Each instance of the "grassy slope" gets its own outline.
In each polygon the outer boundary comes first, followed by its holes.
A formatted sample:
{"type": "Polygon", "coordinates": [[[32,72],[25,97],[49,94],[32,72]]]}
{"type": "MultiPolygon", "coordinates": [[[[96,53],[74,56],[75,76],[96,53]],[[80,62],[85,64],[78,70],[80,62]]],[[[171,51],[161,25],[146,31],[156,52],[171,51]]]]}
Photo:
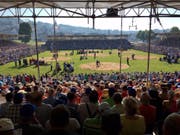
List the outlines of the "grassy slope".
{"type": "MultiPolygon", "coordinates": [[[[22,67],[18,68],[14,66],[14,62],[13,62],[2,66],[1,64],[0,69],[0,74],[4,74],[8,75],[8,74],[12,75],[21,74],[25,73],[37,75],[37,68],[34,66],[22,67]]],[[[150,64],[150,71],[162,71],[169,72],[180,71],[180,64],[169,64],[165,62],[161,62],[157,59],[162,56],[161,55],[151,54],[151,56],[155,56],[158,58],[156,59],[151,59],[150,64]]],[[[72,58],[67,62],[74,62],[75,73],[90,73],[97,72],[97,71],[81,69],[79,67],[80,64],[83,64],[91,62],[95,62],[93,55],[88,57],[88,58],[89,59],[80,61],[79,58],[81,56],[77,55],[75,50],[75,55],[73,56],[67,56],[72,58]]],[[[143,59],[144,60],[130,60],[130,64],[131,66],[127,69],[123,69],[122,72],[133,72],[137,71],[142,72],[146,72],[147,66],[147,60],[143,59]]],[[[119,63],[119,58],[117,55],[117,50],[113,50],[113,54],[111,55],[107,54],[109,53],[109,50],[104,50],[103,55],[106,55],[102,57],[101,57],[97,55],[97,59],[98,59],[102,62],[114,62],[119,63]]],[[[123,52],[122,57],[122,64],[126,64],[126,58],[131,56],[132,53],[136,54],[135,57],[136,59],[136,56],[140,56],[147,57],[147,53],[141,51],[131,50],[126,51],[128,52],[123,52]]],[[[45,65],[47,66],[40,66],[40,73],[43,74],[49,71],[50,69],[50,65],[45,65]]],[[[52,57],[52,55],[48,50],[47,52],[41,53],[39,56],[39,58],[44,57],[52,57]]],[[[59,56],[60,57],[65,57],[64,52],[65,51],[60,51],[59,56]]],[[[55,62],[52,62],[53,66],[54,68],[55,66],[55,62]]],[[[60,64],[64,63],[62,62],[64,61],[60,61],[60,64]]],[[[70,51],[67,51],[65,52],[70,53],[70,51]]],[[[36,58],[36,56],[34,56],[32,57],[36,58]]],[[[51,62],[47,63],[50,64],[51,62]]],[[[108,72],[106,71],[105,71],[103,72],[108,72]]],[[[52,72],[49,73],[52,74],[52,72]]]]}

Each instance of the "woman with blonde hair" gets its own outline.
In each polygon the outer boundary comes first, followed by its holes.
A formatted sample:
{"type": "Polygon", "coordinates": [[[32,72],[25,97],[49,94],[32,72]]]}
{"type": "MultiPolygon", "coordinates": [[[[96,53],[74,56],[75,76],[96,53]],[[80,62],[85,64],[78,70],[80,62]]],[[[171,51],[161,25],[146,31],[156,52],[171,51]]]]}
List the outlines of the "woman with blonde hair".
{"type": "Polygon", "coordinates": [[[123,101],[123,105],[125,110],[125,114],[122,114],[120,115],[122,124],[122,130],[121,135],[144,135],[145,131],[145,121],[143,116],[137,114],[138,110],[138,104],[135,98],[131,97],[126,97],[123,101]]]}

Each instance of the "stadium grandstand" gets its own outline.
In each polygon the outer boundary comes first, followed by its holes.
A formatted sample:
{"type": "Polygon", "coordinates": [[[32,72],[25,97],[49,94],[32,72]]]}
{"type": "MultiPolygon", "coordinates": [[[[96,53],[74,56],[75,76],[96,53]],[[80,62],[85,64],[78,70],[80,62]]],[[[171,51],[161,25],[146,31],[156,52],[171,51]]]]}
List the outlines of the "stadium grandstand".
{"type": "Polygon", "coordinates": [[[41,47],[45,48],[44,47],[48,49],[49,50],[69,50],[88,49],[115,49],[120,48],[124,50],[126,50],[132,48],[132,46],[128,40],[126,38],[127,36],[120,37],[119,35],[82,35],[63,35],[59,36],[54,36],[56,37],[50,36],[49,35],[48,40],[44,46],[41,47]]]}
{"type": "Polygon", "coordinates": [[[36,54],[36,50],[34,46],[30,46],[24,43],[19,43],[14,41],[16,38],[17,40],[20,35],[4,34],[0,34],[0,65],[2,65],[6,64],[10,62],[15,62],[19,60],[27,57],[36,54]]]}
{"type": "MultiPolygon", "coordinates": [[[[150,60],[150,52],[153,50],[151,45],[150,32],[149,36],[148,45],[144,46],[137,46],[148,52],[147,65],[147,72],[119,72],[87,73],[67,74],[63,75],[59,78],[47,74],[40,74],[39,64],[38,45],[36,29],[36,18],[40,16],[43,17],[62,17],[61,10],[68,12],[69,17],[83,17],[92,18],[94,27],[96,17],[149,17],[151,26],[152,17],[159,19],[159,17],[179,17],[180,4],[179,0],[87,0],[24,0],[0,0],[0,17],[33,17],[34,21],[34,32],[36,42],[36,46],[38,77],[34,75],[25,73],[20,73],[15,76],[8,75],[4,75],[2,70],[0,77],[0,90],[2,96],[0,96],[0,135],[180,135],[180,71],[166,72],[161,71],[157,72],[149,72],[150,60]],[[47,14],[43,16],[40,12],[45,10],[47,14]],[[101,12],[101,8],[107,9],[105,13],[101,12]],[[131,9],[135,14],[128,14],[131,9]],[[126,10],[125,14],[117,13],[126,10]],[[56,14],[56,9],[61,11],[56,14]],[[85,14],[81,8],[85,9],[85,14]],[[100,14],[96,14],[100,9],[100,14]],[[163,13],[164,9],[168,11],[163,13]],[[149,14],[144,15],[144,12],[149,14]],[[5,12],[9,10],[8,14],[5,12]]],[[[131,47],[131,44],[125,39],[110,36],[101,38],[84,36],[77,37],[69,36],[66,40],[61,37],[55,40],[55,34],[46,43],[50,50],[52,45],[56,47],[61,47],[62,43],[75,48],[80,44],[92,46],[110,46],[115,47],[114,44],[118,44],[117,49],[123,40],[124,47],[131,47]]],[[[30,55],[29,48],[23,44],[17,44],[10,40],[0,39],[1,55],[9,55],[5,59],[9,60],[9,56],[15,58],[10,55],[16,53],[21,56],[19,52],[23,51],[23,55],[30,55]]],[[[115,51],[119,53],[119,56],[113,57],[121,61],[121,52],[115,51]]],[[[160,46],[153,48],[156,50],[166,43],[162,42],[160,46]]],[[[141,60],[137,68],[141,68],[143,60],[141,60]]],[[[166,63],[164,68],[174,65],[166,63]]],[[[132,63],[136,63],[135,58],[132,63]]],[[[170,43],[173,44],[172,38],[170,43]]],[[[64,50],[67,47],[63,46],[64,50]]]]}

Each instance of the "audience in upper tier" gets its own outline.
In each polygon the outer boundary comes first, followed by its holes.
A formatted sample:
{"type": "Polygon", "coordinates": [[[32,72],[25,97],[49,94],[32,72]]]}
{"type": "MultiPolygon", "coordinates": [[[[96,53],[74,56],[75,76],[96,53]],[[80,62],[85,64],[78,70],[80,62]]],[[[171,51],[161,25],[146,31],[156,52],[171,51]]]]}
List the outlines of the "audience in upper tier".
{"type": "Polygon", "coordinates": [[[147,134],[151,135],[154,133],[158,135],[179,135],[180,133],[179,129],[180,101],[180,72],[169,73],[161,72],[154,72],[150,73],[150,79],[148,83],[146,81],[146,73],[135,72],[133,73],[117,73],[107,74],[103,73],[85,74],[75,74],[70,76],[66,75],[62,80],[58,80],[47,75],[43,75],[42,78],[43,82],[35,80],[37,79],[31,75],[26,74],[14,76],[0,76],[0,87],[2,96],[0,100],[4,101],[0,106],[0,134],[9,134],[28,135],[32,134],[37,135],[55,135],[59,134],[66,135],[76,134],[85,135],[142,135],[147,134]],[[2,121],[5,121],[4,126],[2,121]]]}

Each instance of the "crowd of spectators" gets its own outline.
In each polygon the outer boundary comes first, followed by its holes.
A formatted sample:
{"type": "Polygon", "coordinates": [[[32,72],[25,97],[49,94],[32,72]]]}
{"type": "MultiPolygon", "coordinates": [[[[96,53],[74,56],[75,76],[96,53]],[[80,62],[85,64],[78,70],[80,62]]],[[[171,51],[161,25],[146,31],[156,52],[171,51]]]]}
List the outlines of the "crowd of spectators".
{"type": "Polygon", "coordinates": [[[141,135],[154,133],[158,135],[180,135],[180,71],[172,73],[160,72],[150,73],[148,82],[146,82],[146,73],[139,72],[129,73],[105,73],[83,74],[65,75],[60,79],[53,78],[47,74],[42,76],[40,80],[37,80],[34,76],[25,74],[12,77],[13,76],[0,76],[0,89],[6,100],[5,103],[0,104],[0,134],[4,135],[13,133],[25,135],[56,135],[60,134],[65,135],[74,135],[78,134],[87,135],[141,135]]]}
{"type": "Polygon", "coordinates": [[[0,40],[0,65],[3,65],[7,63],[20,60],[29,56],[31,56],[35,54],[36,54],[36,50],[35,47],[30,46],[26,44],[21,43],[17,43],[10,40],[0,40]]]}
{"type": "Polygon", "coordinates": [[[124,49],[125,50],[132,48],[132,46],[130,42],[126,39],[98,39],[100,40],[94,39],[78,39],[74,40],[58,40],[54,41],[49,39],[43,47],[48,49],[49,50],[72,50],[89,49],[116,49],[120,47],[124,49]]]}
{"type": "MultiPolygon", "coordinates": [[[[162,46],[158,45],[159,46],[155,45],[151,45],[150,47],[150,51],[151,53],[160,54],[164,55],[164,57],[159,60],[163,61],[167,61],[169,63],[178,63],[178,59],[180,58],[180,47],[164,46],[160,45],[162,46]]],[[[136,45],[135,44],[134,49],[143,51],[148,52],[148,46],[144,44],[142,45],[136,45]]]]}

